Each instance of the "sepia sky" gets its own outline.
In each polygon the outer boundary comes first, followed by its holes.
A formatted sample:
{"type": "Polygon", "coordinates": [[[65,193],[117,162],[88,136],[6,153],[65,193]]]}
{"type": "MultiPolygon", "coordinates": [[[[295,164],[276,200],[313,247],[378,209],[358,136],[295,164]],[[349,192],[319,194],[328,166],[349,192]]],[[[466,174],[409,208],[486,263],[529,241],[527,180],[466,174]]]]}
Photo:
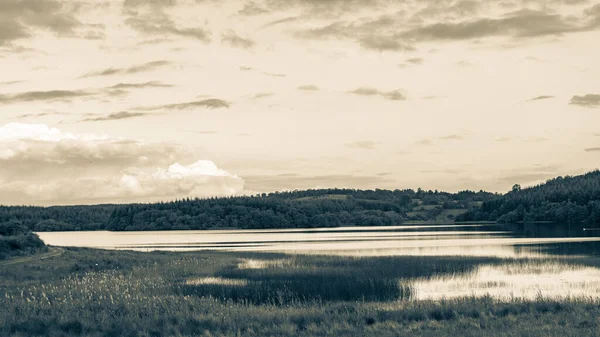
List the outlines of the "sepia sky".
{"type": "Polygon", "coordinates": [[[177,0],[1,0],[0,5],[0,204],[76,204],[165,200],[184,197],[244,194],[281,190],[332,187],[365,188],[418,188],[454,191],[467,189],[505,192],[514,184],[532,185],[558,175],[577,174],[600,167],[600,3],[590,0],[464,0],[460,1],[320,0],[259,0],[255,1],[177,0]]]}

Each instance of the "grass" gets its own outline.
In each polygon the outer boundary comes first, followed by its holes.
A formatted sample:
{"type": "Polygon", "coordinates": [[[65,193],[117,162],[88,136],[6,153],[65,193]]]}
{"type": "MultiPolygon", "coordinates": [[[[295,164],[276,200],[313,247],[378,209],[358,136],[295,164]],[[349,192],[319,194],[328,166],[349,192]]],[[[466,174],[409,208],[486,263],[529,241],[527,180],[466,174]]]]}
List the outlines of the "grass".
{"type": "Polygon", "coordinates": [[[404,283],[412,278],[468,272],[479,265],[505,263],[499,258],[424,257],[346,258],[331,256],[298,256],[277,254],[197,252],[185,253],[143,253],[69,248],[59,257],[9,266],[0,266],[0,336],[312,336],[550,336],[596,336],[600,328],[600,303],[592,300],[555,301],[541,297],[534,301],[518,300],[499,302],[489,297],[434,301],[410,301],[410,283],[404,283]]]}

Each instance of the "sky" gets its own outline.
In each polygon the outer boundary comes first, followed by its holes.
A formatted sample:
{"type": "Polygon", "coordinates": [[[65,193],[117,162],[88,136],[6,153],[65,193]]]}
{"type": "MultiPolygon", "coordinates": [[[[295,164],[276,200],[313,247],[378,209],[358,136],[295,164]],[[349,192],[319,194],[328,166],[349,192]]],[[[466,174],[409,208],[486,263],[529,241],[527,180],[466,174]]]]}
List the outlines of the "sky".
{"type": "Polygon", "coordinates": [[[106,1],[50,0],[1,0],[0,5],[0,203],[37,205],[147,202],[179,198],[253,194],[281,190],[336,187],[370,189],[485,190],[504,193],[517,183],[528,187],[556,176],[580,174],[600,167],[600,3],[589,0],[467,0],[451,1],[417,0],[401,1],[379,0],[110,0],[106,1]]]}

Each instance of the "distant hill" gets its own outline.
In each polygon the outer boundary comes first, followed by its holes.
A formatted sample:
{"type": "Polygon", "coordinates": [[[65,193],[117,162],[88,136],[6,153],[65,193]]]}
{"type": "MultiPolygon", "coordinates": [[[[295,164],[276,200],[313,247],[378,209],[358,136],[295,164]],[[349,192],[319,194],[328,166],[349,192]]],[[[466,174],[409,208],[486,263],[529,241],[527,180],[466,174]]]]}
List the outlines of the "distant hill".
{"type": "Polygon", "coordinates": [[[483,202],[481,206],[457,217],[461,221],[469,221],[490,220],[505,223],[547,221],[561,223],[583,223],[593,225],[600,225],[600,171],[596,170],[583,175],[559,177],[549,180],[545,183],[527,188],[522,188],[516,184],[510,192],[483,202]]]}
{"type": "Polygon", "coordinates": [[[147,230],[237,228],[299,228],[353,226],[382,226],[406,223],[447,223],[455,221],[495,221],[505,223],[546,221],[561,223],[573,223],[600,224],[600,171],[594,171],[584,175],[559,177],[533,187],[525,188],[515,185],[512,191],[502,195],[485,192],[463,191],[455,193],[406,189],[396,190],[317,189],[221,198],[189,199],[143,204],[37,207],[15,206],[0,206],[0,224],[10,221],[17,221],[34,231],[95,230],[147,230]]]}
{"type": "Polygon", "coordinates": [[[456,215],[464,212],[478,204],[493,197],[492,193],[465,191],[453,194],[438,191],[408,190],[383,190],[320,189],[286,192],[278,192],[253,196],[206,199],[188,199],[165,203],[137,204],[117,207],[108,221],[107,230],[127,230],[202,229],[217,228],[296,228],[358,226],[378,226],[397,225],[409,220],[430,221],[443,216],[446,222],[451,222],[456,215]]]}

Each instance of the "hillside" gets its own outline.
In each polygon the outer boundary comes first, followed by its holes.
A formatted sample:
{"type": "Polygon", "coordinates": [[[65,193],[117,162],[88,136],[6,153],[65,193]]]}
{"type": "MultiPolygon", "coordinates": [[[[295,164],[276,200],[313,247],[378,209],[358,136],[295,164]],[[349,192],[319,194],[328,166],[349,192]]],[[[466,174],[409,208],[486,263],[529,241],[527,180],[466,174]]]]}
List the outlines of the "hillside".
{"type": "Polygon", "coordinates": [[[0,260],[15,256],[21,256],[34,254],[38,252],[42,252],[47,250],[47,248],[39,237],[33,233],[26,227],[17,221],[9,221],[11,222],[0,223],[0,260]]]}
{"type": "Polygon", "coordinates": [[[279,192],[253,196],[194,200],[188,199],[166,203],[140,204],[129,205],[116,208],[108,221],[107,229],[112,230],[204,229],[213,228],[296,228],[358,226],[378,226],[397,225],[409,220],[429,221],[444,217],[446,222],[453,220],[455,215],[464,212],[482,201],[490,199],[493,195],[489,193],[466,191],[454,194],[436,191],[388,190],[320,189],[288,192],[279,192]]]}
{"type": "Polygon", "coordinates": [[[489,220],[505,223],[544,221],[563,223],[583,223],[591,225],[600,225],[600,171],[596,170],[583,175],[559,177],[549,180],[545,183],[527,188],[522,188],[518,185],[514,186],[512,190],[504,195],[496,197],[482,203],[481,207],[477,208],[459,216],[456,220],[467,221],[489,220]]]}

